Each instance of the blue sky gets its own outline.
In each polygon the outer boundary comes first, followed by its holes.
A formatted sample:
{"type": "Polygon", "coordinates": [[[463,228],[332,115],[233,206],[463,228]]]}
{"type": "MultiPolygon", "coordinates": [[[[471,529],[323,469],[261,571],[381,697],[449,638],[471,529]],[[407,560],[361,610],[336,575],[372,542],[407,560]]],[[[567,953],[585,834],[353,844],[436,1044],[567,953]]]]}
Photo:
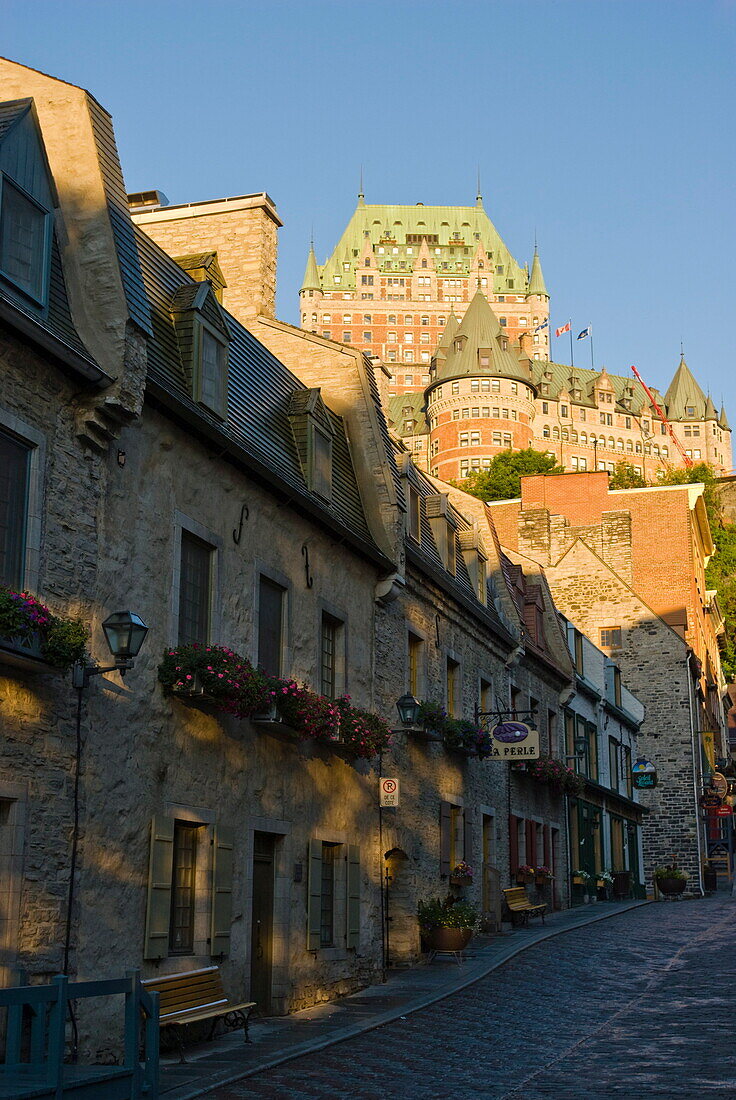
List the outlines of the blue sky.
{"type": "MultiPolygon", "coordinates": [[[[552,303],[552,327],[571,318],[577,330],[593,323],[597,364],[623,374],[635,362],[651,385],[665,388],[678,362],[680,343],[702,386],[724,400],[736,426],[736,374],[729,334],[736,290],[734,253],[736,149],[734,141],[736,5],[732,0],[529,0],[429,4],[428,0],[334,0],[195,3],[188,0],[30,2],[5,6],[2,23],[3,54],[88,88],[113,115],[128,190],[159,188],[175,203],[267,190],[286,224],[280,232],[278,313],[293,322],[312,226],[320,261],[330,251],[354,207],[362,164],[367,202],[472,204],[479,165],[486,209],[518,260],[531,259],[535,230],[552,303]]],[[[569,342],[552,342],[557,359],[569,360],[569,342]]],[[[589,366],[589,349],[579,344],[578,363],[589,366]]]]}

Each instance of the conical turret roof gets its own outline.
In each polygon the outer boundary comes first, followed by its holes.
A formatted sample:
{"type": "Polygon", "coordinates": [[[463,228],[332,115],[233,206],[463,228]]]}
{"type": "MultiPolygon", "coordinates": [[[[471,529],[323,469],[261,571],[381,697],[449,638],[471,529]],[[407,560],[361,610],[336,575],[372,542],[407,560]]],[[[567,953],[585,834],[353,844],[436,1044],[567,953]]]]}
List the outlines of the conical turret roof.
{"type": "Polygon", "coordinates": [[[542,295],[549,297],[545,282],[537,249],[535,248],[527,294],[530,295],[542,295]]]}
{"type": "Polygon", "coordinates": [[[706,401],[704,418],[706,421],[713,420],[717,420],[718,418],[714,404],[709,393],[706,401]]]}
{"type": "Polygon", "coordinates": [[[450,347],[453,339],[459,328],[459,321],[453,310],[450,314],[439,340],[435,354],[442,353],[446,354],[450,347]]]}
{"type": "Polygon", "coordinates": [[[313,243],[310,248],[301,291],[310,290],[321,290],[321,285],[313,243]]]}
{"type": "Polygon", "coordinates": [[[731,431],[730,426],[727,417],[725,408],[725,404],[722,404],[720,413],[718,421],[720,427],[724,430],[731,431]]]}
{"type": "Polygon", "coordinates": [[[665,403],[667,407],[667,415],[670,420],[697,419],[704,419],[706,403],[706,397],[686,363],[683,355],[672,381],[665,395],[665,403]],[[686,415],[686,408],[694,408],[694,413],[686,415]]]}
{"type": "Polygon", "coordinates": [[[529,369],[523,366],[516,355],[508,349],[508,340],[483,293],[479,289],[474,296],[448,348],[445,361],[439,366],[434,382],[461,377],[496,376],[517,379],[532,385],[529,369]]]}

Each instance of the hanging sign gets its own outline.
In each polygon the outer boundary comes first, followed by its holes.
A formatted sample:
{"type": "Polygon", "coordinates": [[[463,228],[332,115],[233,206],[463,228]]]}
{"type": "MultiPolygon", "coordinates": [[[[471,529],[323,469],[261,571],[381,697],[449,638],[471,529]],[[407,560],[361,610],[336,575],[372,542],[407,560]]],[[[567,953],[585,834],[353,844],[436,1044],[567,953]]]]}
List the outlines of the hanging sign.
{"type": "Polygon", "coordinates": [[[380,803],[380,807],[398,807],[399,803],[399,778],[383,777],[379,779],[380,803]]]}
{"type": "Polygon", "coordinates": [[[722,798],[728,794],[728,781],[722,773],[716,771],[711,778],[711,788],[722,798]]]}
{"type": "Polygon", "coordinates": [[[715,812],[716,816],[723,817],[732,815],[732,807],[726,805],[722,805],[717,808],[715,812]]]}
{"type": "Polygon", "coordinates": [[[520,761],[538,760],[540,754],[539,733],[524,723],[513,721],[504,721],[491,729],[492,743],[489,758],[494,759],[520,761]]]}
{"type": "Polygon", "coordinates": [[[700,800],[700,803],[704,808],[711,809],[722,806],[722,798],[713,791],[705,791],[700,800]]]}
{"type": "Polygon", "coordinates": [[[632,780],[634,788],[639,790],[654,789],[658,784],[658,777],[655,765],[650,761],[640,756],[632,767],[632,780]]]}

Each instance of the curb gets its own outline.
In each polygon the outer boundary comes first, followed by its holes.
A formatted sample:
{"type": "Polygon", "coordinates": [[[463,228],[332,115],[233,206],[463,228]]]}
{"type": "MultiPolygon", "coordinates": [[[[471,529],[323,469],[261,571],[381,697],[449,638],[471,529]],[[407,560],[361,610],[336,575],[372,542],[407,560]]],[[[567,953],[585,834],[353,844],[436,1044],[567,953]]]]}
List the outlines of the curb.
{"type": "Polygon", "coordinates": [[[567,927],[547,929],[543,927],[533,939],[509,947],[503,958],[496,958],[484,970],[451,989],[429,995],[414,1003],[398,1008],[393,1008],[376,1015],[369,1023],[360,1023],[349,1026],[325,1039],[307,1041],[292,1047],[287,1052],[248,1068],[238,1070],[227,1076],[211,1082],[194,1085],[187,1091],[187,1086],[183,1085],[162,1094],[162,1100],[196,1100],[215,1089],[229,1085],[267,1071],[308,1054],[316,1053],[424,1009],[477,983],[518,955],[542,942],[604,920],[610,919],[653,902],[648,899],[634,901],[615,912],[597,914],[567,927]]]}

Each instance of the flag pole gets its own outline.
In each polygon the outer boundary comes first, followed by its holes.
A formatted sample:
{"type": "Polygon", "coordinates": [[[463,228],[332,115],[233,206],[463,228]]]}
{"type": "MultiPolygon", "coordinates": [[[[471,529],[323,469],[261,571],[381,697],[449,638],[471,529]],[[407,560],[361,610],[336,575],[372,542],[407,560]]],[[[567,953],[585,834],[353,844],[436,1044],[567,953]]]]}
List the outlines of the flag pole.
{"type": "Polygon", "coordinates": [[[570,327],[569,328],[570,339],[571,353],[571,368],[574,368],[573,338],[572,328],[571,323],[571,318],[568,323],[570,327]]]}
{"type": "Polygon", "coordinates": [[[593,335],[592,324],[588,327],[590,328],[591,352],[591,369],[594,370],[594,356],[593,339],[593,335]]]}

